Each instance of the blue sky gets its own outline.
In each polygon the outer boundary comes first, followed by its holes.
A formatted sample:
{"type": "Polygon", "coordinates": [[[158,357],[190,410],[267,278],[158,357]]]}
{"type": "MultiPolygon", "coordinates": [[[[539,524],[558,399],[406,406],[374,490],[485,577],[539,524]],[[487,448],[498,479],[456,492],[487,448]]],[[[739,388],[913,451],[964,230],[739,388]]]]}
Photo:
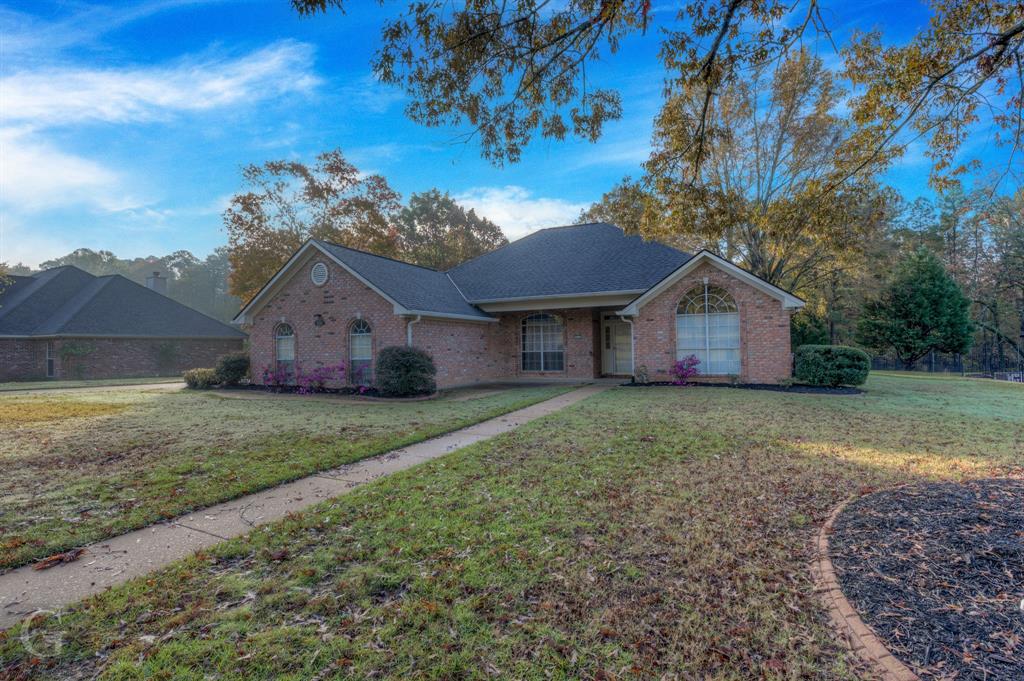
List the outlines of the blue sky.
{"type": "MultiPolygon", "coordinates": [[[[33,265],[78,247],[111,250],[125,258],[188,249],[201,257],[226,241],[219,217],[230,195],[240,188],[240,166],[282,157],[309,160],[319,151],[339,147],[362,171],[381,172],[402,195],[438,187],[500,224],[512,239],[539,227],[566,223],[626,174],[638,175],[648,153],[652,119],[661,104],[657,31],[628,40],[615,58],[589,71],[591,80],[622,91],[625,114],[598,143],[537,141],[528,148],[519,164],[498,169],[480,159],[476,145],[459,141],[457,129],[426,129],[404,118],[402,92],[375,83],[369,67],[382,14],[376,2],[350,1],[348,13],[304,18],[293,13],[287,0],[151,0],[111,3],[36,0],[0,4],[0,261],[33,265]]],[[[853,26],[882,28],[892,40],[907,36],[928,19],[921,3],[896,2],[826,2],[826,16],[840,41],[853,26]]],[[[910,197],[926,193],[927,163],[920,153],[912,153],[885,178],[910,197]]]]}

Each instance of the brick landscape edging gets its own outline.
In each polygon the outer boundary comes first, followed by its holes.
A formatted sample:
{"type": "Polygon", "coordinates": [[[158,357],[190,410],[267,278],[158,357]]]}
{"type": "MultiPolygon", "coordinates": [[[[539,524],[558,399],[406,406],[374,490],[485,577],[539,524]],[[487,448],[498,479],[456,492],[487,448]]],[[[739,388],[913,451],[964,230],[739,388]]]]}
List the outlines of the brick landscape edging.
{"type": "Polygon", "coordinates": [[[819,531],[815,543],[815,558],[811,568],[816,586],[829,613],[832,625],[848,648],[865,664],[884,681],[920,681],[919,677],[907,666],[891,654],[885,645],[863,621],[843,594],[829,554],[829,538],[836,518],[854,498],[852,497],[837,506],[819,531]]]}

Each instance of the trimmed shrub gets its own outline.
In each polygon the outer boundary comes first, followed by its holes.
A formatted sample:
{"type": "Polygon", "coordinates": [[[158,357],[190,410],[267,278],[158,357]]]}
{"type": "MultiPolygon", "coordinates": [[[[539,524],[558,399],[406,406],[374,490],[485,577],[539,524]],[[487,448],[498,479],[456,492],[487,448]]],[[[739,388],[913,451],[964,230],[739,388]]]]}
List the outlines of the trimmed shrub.
{"type": "Polygon", "coordinates": [[[871,364],[869,355],[861,350],[853,347],[833,345],[804,345],[797,348],[795,355],[795,378],[797,382],[811,385],[822,386],[861,385],[866,381],[871,364]]]}
{"type": "Polygon", "coordinates": [[[378,354],[376,369],[376,386],[382,395],[390,397],[403,397],[428,394],[433,393],[436,389],[435,377],[436,369],[430,355],[421,349],[401,346],[384,347],[378,354]]]}
{"type": "Polygon", "coordinates": [[[196,368],[184,371],[183,378],[188,388],[195,389],[209,389],[219,383],[217,370],[210,368],[196,368]]]}
{"type": "Polygon", "coordinates": [[[249,374],[250,363],[249,354],[242,352],[222,355],[218,359],[216,369],[218,378],[218,382],[228,385],[236,385],[249,374]]]}

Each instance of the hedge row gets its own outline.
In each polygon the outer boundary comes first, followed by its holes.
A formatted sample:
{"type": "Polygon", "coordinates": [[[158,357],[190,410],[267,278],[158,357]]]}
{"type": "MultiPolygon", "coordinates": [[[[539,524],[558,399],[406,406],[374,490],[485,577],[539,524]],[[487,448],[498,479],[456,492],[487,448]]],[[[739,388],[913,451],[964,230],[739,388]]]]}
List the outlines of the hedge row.
{"type": "Polygon", "coordinates": [[[795,351],[795,366],[794,377],[797,382],[812,385],[834,387],[844,385],[854,386],[863,384],[867,378],[871,364],[869,355],[862,350],[853,347],[833,345],[802,345],[795,351]]]}

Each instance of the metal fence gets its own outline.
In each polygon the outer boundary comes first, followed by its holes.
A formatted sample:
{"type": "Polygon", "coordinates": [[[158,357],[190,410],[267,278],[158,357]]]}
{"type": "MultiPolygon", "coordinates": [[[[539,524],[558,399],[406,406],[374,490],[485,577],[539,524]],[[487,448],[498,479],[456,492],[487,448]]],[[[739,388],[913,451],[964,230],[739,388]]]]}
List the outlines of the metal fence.
{"type": "Polygon", "coordinates": [[[933,352],[917,362],[911,367],[907,367],[904,363],[892,356],[881,355],[872,357],[872,370],[918,371],[932,373],[950,373],[1021,382],[1024,370],[1016,353],[1004,358],[1001,362],[992,357],[976,357],[933,352]]]}

